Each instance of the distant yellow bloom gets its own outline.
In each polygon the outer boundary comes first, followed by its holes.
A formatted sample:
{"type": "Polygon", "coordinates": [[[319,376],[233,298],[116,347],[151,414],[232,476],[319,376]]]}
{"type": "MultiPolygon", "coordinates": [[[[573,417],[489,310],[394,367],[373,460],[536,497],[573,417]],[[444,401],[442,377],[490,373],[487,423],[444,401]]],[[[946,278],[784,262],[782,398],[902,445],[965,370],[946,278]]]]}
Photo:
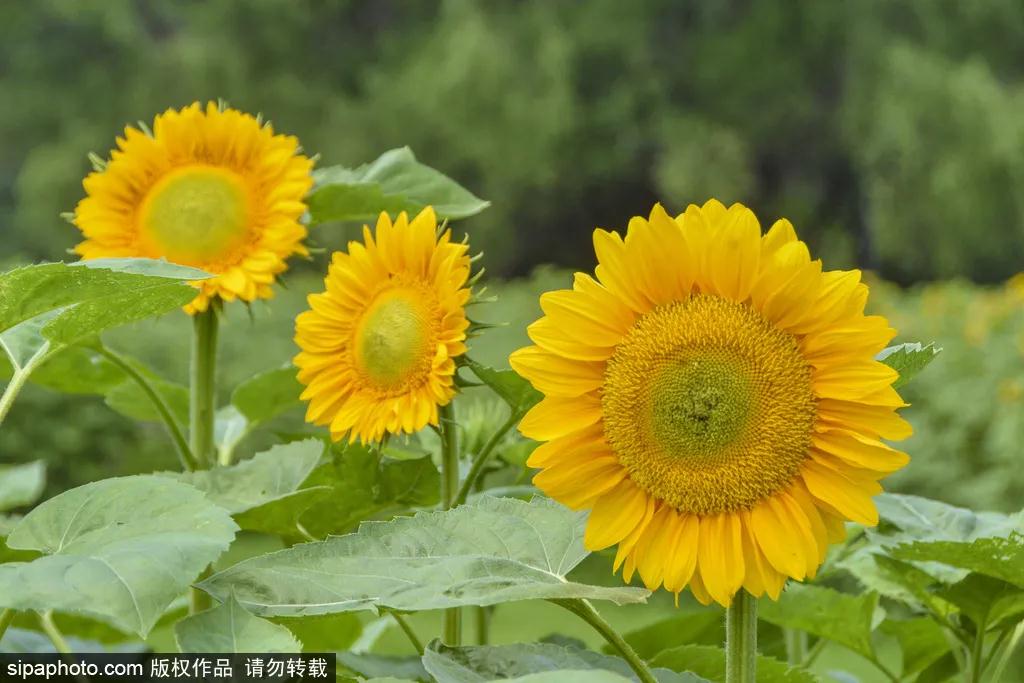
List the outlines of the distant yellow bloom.
{"type": "Polygon", "coordinates": [[[688,585],[700,601],[728,604],[739,588],[777,598],[787,577],[814,577],[829,544],[844,538],[844,519],[874,525],[878,516],[871,497],[881,490],[877,480],[907,463],[908,457],[879,439],[903,439],[912,429],[895,411],[905,405],[891,386],[898,374],[873,358],[895,334],[883,317],[863,315],[868,292],[857,271],[824,271],[786,220],[779,220],[764,237],[754,213],[737,203],[728,209],[714,199],[673,219],[658,205],[647,219],[633,218],[624,241],[617,232],[594,231],[597,280],[577,272],[573,289],[545,293],[540,300],[545,315],[527,329],[534,345],[513,353],[510,363],[546,397],[522,419],[522,434],[545,443],[532,453],[528,465],[541,469],[533,483],[570,507],[591,509],[584,541],[589,550],[618,545],[614,568],[624,567],[627,579],[637,571],[649,589],[663,586],[677,594],[688,585]]]}
{"type": "Polygon", "coordinates": [[[335,441],[350,436],[363,441],[377,441],[387,433],[411,433],[438,421],[438,407],[447,404],[454,395],[455,358],[465,352],[468,323],[464,308],[470,297],[468,244],[452,242],[449,229],[438,235],[435,213],[429,206],[410,222],[403,211],[393,224],[387,213],[380,214],[374,234],[365,226],[363,242],[349,242],[348,253],[335,252],[325,283],[325,292],[309,296],[310,310],[297,316],[295,341],[302,351],[295,358],[300,380],[307,387],[301,397],[308,402],[307,421],[328,426],[335,441]]]}
{"type": "Polygon", "coordinates": [[[206,310],[212,298],[251,300],[271,297],[275,276],[286,269],[285,259],[294,254],[307,254],[303,241],[307,233],[299,219],[305,210],[304,198],[312,185],[312,160],[300,154],[296,137],[274,134],[272,127],[234,109],[221,110],[212,102],[203,110],[198,103],[156,116],[151,134],[128,126],[105,168],[89,174],[83,182],[87,195],[76,207],[74,221],[86,238],[74,249],[85,259],[109,257],[156,257],[202,269],[217,276],[195,284],[201,293],[185,308],[191,313],[206,310]]]}

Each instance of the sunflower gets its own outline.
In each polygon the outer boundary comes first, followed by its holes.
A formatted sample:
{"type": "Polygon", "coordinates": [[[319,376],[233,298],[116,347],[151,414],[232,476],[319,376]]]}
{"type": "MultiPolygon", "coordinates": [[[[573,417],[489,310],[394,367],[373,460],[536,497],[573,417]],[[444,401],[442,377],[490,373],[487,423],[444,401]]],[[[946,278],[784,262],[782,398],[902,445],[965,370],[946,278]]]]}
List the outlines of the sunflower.
{"type": "Polygon", "coordinates": [[[596,278],[577,272],[572,290],[548,292],[540,298],[544,316],[527,329],[534,344],[511,355],[512,366],[546,396],[521,421],[522,434],[542,442],[527,463],[540,470],[533,482],[547,494],[573,508],[590,510],[584,541],[590,551],[618,545],[614,565],[629,581],[636,571],[651,590],[662,586],[678,595],[687,585],[701,602],[728,605],[739,588],[777,598],[787,577],[814,577],[829,544],[843,539],[845,519],[872,526],[878,521],[872,496],[881,490],[877,480],[906,464],[909,458],[880,440],[906,438],[912,429],[895,411],[905,405],[891,386],[898,374],[873,358],[895,334],[884,318],[863,314],[868,291],[857,271],[824,271],[786,220],[777,221],[763,237],[755,214],[738,203],[727,209],[714,199],[673,219],[658,205],[648,219],[632,218],[624,240],[618,233],[595,230],[596,278]]]}
{"type": "Polygon", "coordinates": [[[306,386],[301,399],[308,401],[307,422],[328,425],[334,440],[352,436],[364,442],[380,440],[386,433],[412,433],[430,424],[438,424],[438,409],[454,397],[455,358],[466,352],[468,322],[464,308],[470,297],[468,244],[452,242],[449,229],[439,235],[434,210],[429,206],[410,222],[403,211],[393,224],[387,213],[380,214],[374,235],[366,225],[363,243],[349,242],[348,253],[335,252],[325,282],[325,292],[309,296],[310,309],[297,317],[295,341],[302,351],[295,358],[300,382],[306,386]]]}
{"type": "Polygon", "coordinates": [[[286,269],[285,259],[294,254],[307,255],[303,242],[307,233],[299,219],[306,209],[303,200],[312,185],[312,160],[302,155],[296,137],[274,134],[271,125],[234,109],[222,109],[212,102],[203,109],[198,102],[179,110],[169,110],[155,117],[152,131],[127,127],[109,161],[87,176],[83,184],[87,195],[76,207],[73,220],[86,239],[74,248],[83,259],[110,257],[157,257],[202,269],[216,276],[194,284],[201,291],[185,309],[191,313],[206,310],[213,299],[252,301],[271,297],[274,277],[286,269]]]}

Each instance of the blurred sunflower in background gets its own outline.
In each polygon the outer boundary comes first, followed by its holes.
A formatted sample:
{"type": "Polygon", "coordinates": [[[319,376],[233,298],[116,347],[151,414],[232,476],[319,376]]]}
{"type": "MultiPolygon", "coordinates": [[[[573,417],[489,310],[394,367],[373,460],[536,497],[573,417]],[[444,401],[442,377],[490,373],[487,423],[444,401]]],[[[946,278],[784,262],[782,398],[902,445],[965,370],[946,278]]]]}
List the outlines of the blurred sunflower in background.
{"type": "Polygon", "coordinates": [[[350,241],[347,253],[335,252],[325,280],[325,291],[308,297],[310,309],[297,316],[295,341],[302,350],[295,358],[299,379],[306,387],[301,397],[308,402],[307,421],[328,426],[334,440],[353,437],[364,442],[378,441],[387,433],[412,433],[438,421],[438,409],[454,397],[455,358],[465,353],[468,323],[464,308],[471,296],[468,284],[471,267],[467,244],[452,242],[450,229],[439,233],[435,213],[429,206],[411,221],[403,211],[394,222],[382,212],[373,233],[365,226],[363,242],[350,241]]]}
{"type": "Polygon", "coordinates": [[[614,570],[623,567],[627,581],[637,572],[651,590],[663,585],[677,594],[688,585],[698,600],[728,605],[741,586],[753,595],[778,596],[787,578],[814,577],[829,544],[844,538],[844,519],[874,526],[879,518],[871,497],[882,490],[877,480],[907,464],[909,458],[881,441],[908,437],[912,429],[896,412],[904,403],[892,386],[898,373],[874,359],[896,333],[882,317],[863,314],[868,292],[859,271],[823,271],[787,220],[780,220],[763,236],[755,214],[738,203],[727,209],[714,199],[673,219],[658,205],[647,220],[634,217],[625,236],[596,229],[597,279],[577,272],[572,290],[548,292],[540,298],[544,316],[528,328],[533,345],[512,354],[511,365],[546,396],[520,423],[523,435],[544,442],[527,462],[540,471],[533,480],[545,493],[573,508],[591,508],[584,541],[589,550],[618,546],[614,570]]]}
{"type": "Polygon", "coordinates": [[[76,207],[73,220],[86,239],[74,248],[82,258],[129,257],[162,258],[175,263],[196,267],[217,276],[194,284],[201,292],[185,309],[191,313],[205,311],[213,299],[253,301],[258,298],[270,298],[275,277],[287,268],[285,260],[293,254],[307,255],[303,242],[308,232],[299,220],[305,210],[304,198],[312,185],[312,161],[302,154],[296,137],[276,134],[270,124],[244,113],[209,102],[203,109],[198,102],[179,110],[169,110],[155,117],[152,130],[126,127],[109,162],[99,162],[83,183],[87,195],[76,207]]]}

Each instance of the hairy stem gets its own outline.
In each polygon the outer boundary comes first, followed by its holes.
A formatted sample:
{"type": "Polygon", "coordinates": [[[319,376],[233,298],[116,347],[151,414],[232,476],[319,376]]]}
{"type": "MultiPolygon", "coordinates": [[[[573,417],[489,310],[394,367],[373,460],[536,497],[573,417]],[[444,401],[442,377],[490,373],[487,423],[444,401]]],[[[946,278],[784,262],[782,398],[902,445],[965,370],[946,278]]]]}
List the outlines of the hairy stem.
{"type": "Polygon", "coordinates": [[[189,471],[197,469],[198,464],[179,425],[174,417],[168,404],[147,378],[117,353],[105,347],[101,346],[95,350],[120,369],[137,384],[151,402],[163,421],[168,433],[174,444],[183,468],[189,471]]]}
{"type": "Polygon", "coordinates": [[[190,376],[190,439],[191,451],[195,459],[201,467],[208,468],[216,464],[214,448],[215,381],[218,323],[216,308],[211,304],[207,310],[194,316],[190,376]]]}
{"type": "Polygon", "coordinates": [[[521,416],[514,412],[499,429],[493,434],[473,460],[469,471],[456,496],[453,507],[465,503],[484,467],[487,463],[496,446],[507,433],[511,429],[517,424],[521,416]]]}
{"type": "Polygon", "coordinates": [[[970,666],[970,680],[973,683],[981,683],[984,668],[983,664],[984,642],[984,636],[987,625],[987,621],[983,620],[978,625],[971,651],[970,666]]]}
{"type": "MultiPolygon", "coordinates": [[[[459,459],[458,426],[456,422],[453,401],[439,409],[439,415],[441,442],[441,509],[448,510],[455,506],[459,479],[459,459]]],[[[444,618],[443,641],[450,646],[459,646],[461,639],[461,609],[456,607],[444,610],[444,618]]]]}
{"type": "Polygon", "coordinates": [[[756,683],[757,633],[757,599],[741,588],[736,594],[726,612],[726,674],[725,679],[726,683],[756,683]]]}
{"type": "Polygon", "coordinates": [[[579,599],[555,599],[550,601],[560,606],[575,614],[585,621],[599,633],[626,661],[636,674],[641,683],[658,683],[650,668],[624,639],[597,611],[587,600],[579,599]]]}
{"type": "MultiPolygon", "coordinates": [[[[217,463],[214,445],[214,425],[216,392],[215,379],[218,327],[217,308],[212,303],[207,310],[194,316],[191,355],[190,378],[190,423],[189,427],[190,449],[200,468],[211,468],[217,463]]],[[[211,597],[205,592],[193,587],[190,592],[190,614],[195,614],[212,607],[211,597]]],[[[198,580],[204,579],[212,573],[208,566],[198,580]]]]}

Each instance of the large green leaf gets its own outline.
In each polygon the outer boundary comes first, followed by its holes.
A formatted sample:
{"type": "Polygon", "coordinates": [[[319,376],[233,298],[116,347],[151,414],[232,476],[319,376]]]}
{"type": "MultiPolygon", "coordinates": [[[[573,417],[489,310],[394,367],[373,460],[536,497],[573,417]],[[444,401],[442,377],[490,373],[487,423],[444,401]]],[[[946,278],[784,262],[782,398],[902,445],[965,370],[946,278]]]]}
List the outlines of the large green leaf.
{"type": "Polygon", "coordinates": [[[183,281],[202,279],[210,275],[194,269],[146,259],[109,259],[79,262],[74,264],[50,263],[24,267],[0,275],[0,332],[40,315],[56,311],[40,329],[41,336],[51,342],[70,344],[106,329],[166,312],[188,303],[197,291],[183,281]]]}
{"type": "Polygon", "coordinates": [[[0,605],[17,609],[48,609],[91,614],[127,631],[145,636],[173,600],[231,543],[237,527],[225,511],[211,503],[198,489],[162,476],[134,476],[98,481],[66,492],[39,505],[21,520],[6,541],[11,548],[40,551],[43,556],[30,562],[0,564],[0,605]]]}
{"type": "Polygon", "coordinates": [[[277,534],[293,538],[302,536],[296,524],[303,513],[317,501],[332,493],[333,488],[325,486],[303,486],[321,457],[325,445],[318,439],[307,439],[274,447],[236,465],[186,473],[164,473],[189,483],[204,491],[212,501],[230,512],[242,529],[277,534]]]}
{"type": "Polygon", "coordinates": [[[32,373],[31,378],[32,383],[63,393],[80,394],[105,395],[127,380],[125,372],[95,350],[84,346],[72,346],[63,348],[51,354],[47,361],[32,373]]]}
{"type": "Polygon", "coordinates": [[[1009,538],[997,537],[979,538],[969,542],[940,541],[926,542],[916,542],[895,548],[892,552],[894,557],[908,561],[941,563],[995,577],[1024,588],[1024,535],[1014,532],[1009,538]]]}
{"type": "MultiPolygon", "coordinates": [[[[624,659],[586,650],[547,643],[525,643],[499,646],[449,647],[434,640],[424,653],[423,664],[438,683],[483,683],[537,673],[571,670],[610,671],[630,680],[639,680],[624,659]]],[[[699,683],[707,680],[692,674],[680,673],[667,669],[656,669],[654,673],[660,683],[699,683]]]]}
{"type": "Polygon", "coordinates": [[[291,409],[300,405],[301,386],[296,378],[296,368],[289,366],[262,372],[239,384],[232,393],[231,403],[218,411],[216,418],[216,440],[221,462],[230,462],[235,448],[243,439],[261,425],[291,409]]]}
{"type": "Polygon", "coordinates": [[[1024,613],[1024,589],[997,578],[976,573],[971,573],[963,580],[951,586],[944,586],[939,592],[942,598],[957,606],[963,614],[970,618],[979,628],[983,623],[988,628],[1005,621],[1015,622],[1020,614],[1024,613]]]}
{"type": "Polygon", "coordinates": [[[919,562],[912,564],[890,560],[888,556],[896,546],[917,541],[929,542],[936,541],[964,542],[987,537],[1004,537],[1022,528],[1021,515],[1008,515],[992,512],[978,512],[915,496],[894,494],[876,496],[881,522],[877,530],[865,530],[865,541],[836,563],[870,588],[890,597],[909,602],[922,602],[937,610],[942,607],[929,586],[937,581],[954,583],[963,579],[968,571],[943,562],[919,562]]]}
{"type": "Polygon", "coordinates": [[[292,494],[304,482],[319,460],[324,450],[323,442],[315,439],[308,439],[274,447],[234,466],[180,473],[161,473],[167,476],[176,478],[197,488],[205,493],[208,499],[233,514],[245,512],[292,494]]]}
{"type": "Polygon", "coordinates": [[[761,601],[759,617],[780,627],[796,629],[837,642],[868,658],[872,652],[871,635],[879,596],[874,593],[855,595],[846,594],[821,586],[791,583],[777,601],[761,601]]]}
{"type": "Polygon", "coordinates": [[[292,408],[301,404],[300,397],[302,386],[296,378],[297,369],[290,365],[260,373],[239,384],[232,393],[231,402],[247,420],[249,423],[256,424],[262,423],[292,408]]]}
{"type": "MultiPolygon", "coordinates": [[[[678,671],[688,671],[713,681],[724,681],[725,667],[725,653],[722,648],[703,645],[684,645],[660,652],[650,663],[654,666],[663,667],[678,671]]],[[[769,657],[757,656],[757,683],[818,683],[818,679],[807,670],[789,666],[785,663],[769,657]]]]}
{"type": "Polygon", "coordinates": [[[242,604],[259,614],[295,616],[387,607],[407,611],[412,611],[543,598],[587,598],[608,600],[621,604],[645,601],[648,591],[639,588],[590,586],[566,580],[566,574],[588,554],[581,545],[586,514],[574,512],[541,497],[528,503],[513,499],[481,498],[449,511],[424,513],[387,522],[366,522],[356,533],[291,548],[241,562],[211,577],[199,586],[216,596],[225,597],[233,591],[242,604]]]}
{"type": "Polygon", "coordinates": [[[429,683],[431,679],[419,657],[415,655],[402,656],[384,655],[367,653],[339,652],[337,656],[338,664],[346,669],[366,678],[374,679],[386,677],[401,680],[429,683]]]}
{"type": "Polygon", "coordinates": [[[902,656],[902,678],[907,678],[923,670],[949,651],[949,643],[941,627],[930,617],[919,617],[912,619],[899,621],[886,619],[879,627],[881,631],[896,638],[899,643],[902,656]]]}
{"type": "Polygon", "coordinates": [[[436,467],[428,455],[406,459],[396,459],[365,447],[353,444],[335,451],[331,460],[323,464],[312,473],[305,485],[309,487],[329,487],[330,493],[317,501],[300,515],[300,522],[309,534],[317,538],[351,531],[362,521],[406,512],[412,508],[433,506],[438,502],[440,493],[440,478],[436,467]]]}
{"type": "Polygon", "coordinates": [[[878,354],[877,359],[896,370],[900,374],[893,386],[899,389],[925,368],[943,350],[932,343],[924,346],[919,342],[911,342],[889,347],[878,354]]]}
{"type": "Polygon", "coordinates": [[[512,369],[498,370],[485,366],[470,359],[466,359],[466,364],[480,380],[490,388],[509,405],[514,414],[523,415],[544,397],[532,385],[512,369]]]}
{"type": "Polygon", "coordinates": [[[354,169],[337,166],[320,169],[314,173],[315,186],[307,200],[311,225],[333,221],[372,221],[383,211],[393,215],[406,210],[412,217],[428,205],[432,205],[439,218],[456,219],[471,216],[485,209],[490,203],[478,198],[447,176],[418,162],[408,146],[384,152],[377,160],[354,169]]]}
{"type": "Polygon", "coordinates": [[[222,604],[180,621],[175,625],[175,635],[180,651],[187,653],[296,653],[302,651],[302,646],[287,628],[255,616],[246,611],[232,596],[222,604]]]}
{"type": "Polygon", "coordinates": [[[5,511],[35,503],[42,494],[45,484],[45,463],[39,459],[28,463],[11,465],[0,465],[0,511],[5,511]]]}

